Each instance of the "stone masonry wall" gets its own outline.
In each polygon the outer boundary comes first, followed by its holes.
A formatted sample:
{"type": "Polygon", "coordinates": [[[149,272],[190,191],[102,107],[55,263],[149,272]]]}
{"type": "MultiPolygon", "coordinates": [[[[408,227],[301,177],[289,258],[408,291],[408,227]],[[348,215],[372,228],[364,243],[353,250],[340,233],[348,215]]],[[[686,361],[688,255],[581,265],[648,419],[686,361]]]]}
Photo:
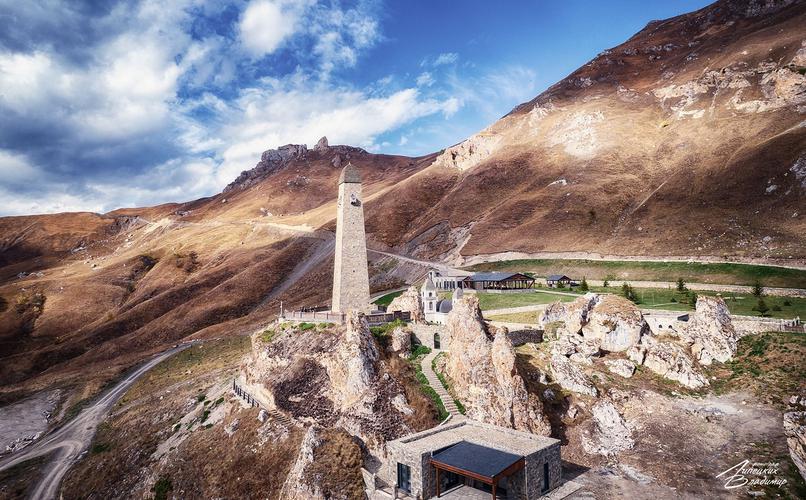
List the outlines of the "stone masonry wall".
{"type": "Polygon", "coordinates": [[[339,185],[339,192],[337,214],[337,221],[332,304],[332,310],[339,312],[346,312],[350,310],[369,312],[370,308],[366,242],[363,208],[360,183],[345,182],[339,185]],[[351,194],[362,202],[357,206],[351,204],[351,194]]]}

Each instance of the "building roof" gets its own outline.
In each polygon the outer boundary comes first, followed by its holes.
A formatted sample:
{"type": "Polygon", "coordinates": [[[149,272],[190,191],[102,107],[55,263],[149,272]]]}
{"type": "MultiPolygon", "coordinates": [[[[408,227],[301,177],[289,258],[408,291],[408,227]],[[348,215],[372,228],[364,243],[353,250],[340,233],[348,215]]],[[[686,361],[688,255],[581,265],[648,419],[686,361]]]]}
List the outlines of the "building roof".
{"type": "Polygon", "coordinates": [[[449,313],[452,309],[452,301],[447,299],[441,299],[437,304],[437,312],[442,313],[449,313]]]}
{"type": "Polygon", "coordinates": [[[566,280],[570,280],[569,276],[563,275],[553,274],[555,275],[550,275],[546,278],[548,282],[549,281],[557,281],[565,279],[566,280]]]}
{"type": "Polygon", "coordinates": [[[513,278],[524,279],[533,279],[528,276],[518,273],[492,272],[483,272],[481,273],[475,273],[466,279],[469,281],[505,281],[513,278]]]}
{"type": "Polygon", "coordinates": [[[443,449],[461,441],[465,441],[485,446],[493,446],[504,451],[522,456],[527,456],[540,450],[559,444],[558,440],[540,435],[492,425],[468,419],[458,421],[416,433],[388,442],[388,446],[405,448],[414,454],[429,454],[434,451],[443,449]]]}
{"type": "Polygon", "coordinates": [[[492,448],[475,444],[466,441],[462,441],[446,449],[433,455],[432,461],[492,479],[520,460],[525,457],[492,448]]]}
{"type": "Polygon", "coordinates": [[[342,171],[339,180],[339,184],[346,183],[361,183],[361,179],[359,170],[354,166],[349,162],[342,171]]]}
{"type": "Polygon", "coordinates": [[[427,277],[424,283],[421,288],[422,291],[425,291],[430,290],[435,291],[437,290],[430,276],[427,276],[427,277]]]}

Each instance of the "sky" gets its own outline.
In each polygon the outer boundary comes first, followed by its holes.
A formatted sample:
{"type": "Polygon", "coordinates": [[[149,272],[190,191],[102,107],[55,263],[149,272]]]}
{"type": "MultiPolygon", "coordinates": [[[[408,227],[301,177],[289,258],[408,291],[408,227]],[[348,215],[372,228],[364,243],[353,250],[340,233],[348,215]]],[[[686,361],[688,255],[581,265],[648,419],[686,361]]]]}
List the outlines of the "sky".
{"type": "Polygon", "coordinates": [[[102,213],[118,208],[184,201],[216,194],[242,171],[254,167],[263,151],[289,143],[314,145],[323,135],[333,144],[350,144],[373,152],[418,156],[443,149],[488,126],[520,103],[529,100],[606,49],[622,43],[649,22],[702,8],[709,1],[579,0],[552,1],[347,0],[130,0],[126,1],[0,0],[0,216],[87,210],[102,213]]]}

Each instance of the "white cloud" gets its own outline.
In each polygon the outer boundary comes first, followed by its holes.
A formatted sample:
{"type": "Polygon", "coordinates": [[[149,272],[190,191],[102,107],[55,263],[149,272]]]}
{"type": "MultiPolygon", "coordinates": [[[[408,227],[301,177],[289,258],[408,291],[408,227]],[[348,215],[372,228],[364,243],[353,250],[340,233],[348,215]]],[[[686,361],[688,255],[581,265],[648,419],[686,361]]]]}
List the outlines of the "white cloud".
{"type": "Polygon", "coordinates": [[[416,82],[417,86],[420,87],[426,86],[427,87],[432,85],[436,82],[430,72],[423,72],[417,77],[416,82]]]}
{"type": "Polygon", "coordinates": [[[225,146],[220,150],[221,165],[217,172],[218,181],[222,187],[243,170],[251,168],[266,149],[289,143],[303,143],[312,144],[322,136],[327,136],[331,144],[349,144],[371,149],[377,147],[375,141],[377,137],[420,118],[440,113],[449,116],[456,112],[460,104],[455,98],[442,100],[424,97],[414,88],[405,89],[381,96],[371,95],[349,88],[334,88],[297,75],[285,80],[265,80],[262,87],[246,89],[221,118],[225,125],[210,133],[221,138],[225,146]]]}
{"type": "Polygon", "coordinates": [[[244,46],[253,56],[258,57],[273,53],[281,44],[285,40],[295,32],[299,16],[299,12],[296,5],[290,5],[270,0],[254,0],[246,7],[240,22],[240,35],[244,46]]]}
{"type": "Polygon", "coordinates": [[[459,55],[453,52],[446,53],[440,53],[434,61],[433,66],[447,65],[455,63],[458,59],[459,55]]]}

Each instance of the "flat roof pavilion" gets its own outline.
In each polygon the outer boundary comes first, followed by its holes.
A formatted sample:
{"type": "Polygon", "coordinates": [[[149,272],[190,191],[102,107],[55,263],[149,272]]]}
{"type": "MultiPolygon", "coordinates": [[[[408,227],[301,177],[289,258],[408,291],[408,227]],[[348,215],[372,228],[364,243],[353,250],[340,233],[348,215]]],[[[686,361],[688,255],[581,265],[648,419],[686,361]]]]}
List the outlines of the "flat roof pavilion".
{"type": "Polygon", "coordinates": [[[510,476],[524,468],[525,464],[525,457],[464,441],[462,441],[432,456],[429,462],[436,468],[436,475],[437,497],[441,496],[440,485],[440,471],[442,470],[473,478],[492,486],[492,499],[496,500],[496,487],[500,478],[510,476]]]}

